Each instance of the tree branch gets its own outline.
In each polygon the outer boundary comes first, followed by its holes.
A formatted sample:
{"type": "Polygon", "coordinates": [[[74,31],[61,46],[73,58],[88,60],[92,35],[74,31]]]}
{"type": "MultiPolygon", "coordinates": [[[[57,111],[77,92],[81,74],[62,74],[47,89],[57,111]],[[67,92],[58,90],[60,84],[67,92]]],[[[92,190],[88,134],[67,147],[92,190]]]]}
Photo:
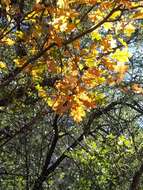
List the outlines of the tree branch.
{"type": "MultiPolygon", "coordinates": [[[[41,57],[42,56],[49,50],[53,47],[57,45],[56,43],[53,43],[51,44],[46,48],[40,51],[39,53],[32,57],[28,59],[26,63],[21,67],[20,68],[16,68],[13,72],[9,73],[9,75],[4,78],[3,79],[1,82],[0,87],[3,87],[7,85],[13,80],[14,80],[19,73],[26,67],[30,64],[31,64],[41,57]]],[[[101,21],[97,24],[88,29],[80,34],[79,34],[76,36],[63,42],[62,45],[63,46],[65,46],[82,37],[90,33],[95,30],[107,21],[110,16],[122,6],[120,4],[118,7],[114,9],[114,7],[107,16],[101,21]]]]}
{"type": "Polygon", "coordinates": [[[52,141],[51,146],[47,153],[46,159],[44,165],[42,169],[42,171],[40,175],[36,181],[35,182],[34,187],[33,185],[33,190],[38,190],[42,189],[42,183],[46,180],[47,174],[47,169],[50,163],[51,159],[56,147],[56,145],[58,141],[58,128],[57,123],[59,115],[57,114],[56,114],[53,124],[54,132],[54,136],[52,141]]]}
{"type": "MultiPolygon", "coordinates": [[[[0,106],[7,106],[11,103],[12,103],[14,99],[18,99],[23,97],[24,95],[27,96],[25,102],[27,102],[29,97],[28,97],[27,93],[28,95],[27,89],[24,87],[20,87],[15,90],[15,91],[12,95],[11,97],[11,93],[9,94],[5,97],[0,99],[0,106]]],[[[58,76],[46,78],[41,82],[40,81],[40,86],[44,87],[45,86],[50,87],[54,87],[55,82],[61,79],[61,77],[58,76]]],[[[37,91],[35,87],[35,86],[32,85],[27,87],[31,90],[30,91],[34,92],[37,91]]]]}
{"type": "Polygon", "coordinates": [[[139,190],[139,187],[140,179],[143,173],[143,163],[142,163],[138,171],[136,171],[133,177],[132,182],[130,186],[130,190],[139,190]]]}
{"type": "MultiPolygon", "coordinates": [[[[68,148],[64,151],[61,155],[51,166],[46,169],[47,165],[46,163],[46,166],[44,165],[42,172],[40,176],[35,182],[34,186],[32,190],[41,190],[42,186],[42,184],[52,172],[56,171],[55,170],[60,164],[67,156],[66,155],[68,152],[73,150],[79,143],[80,142],[83,140],[85,135],[90,135],[89,131],[88,133],[84,131],[68,148]]],[[[92,113],[90,116],[85,128],[90,128],[90,126],[93,122],[95,118],[99,118],[102,115],[108,112],[109,111],[110,111],[117,105],[122,103],[119,101],[115,101],[117,102],[113,102],[106,107],[101,110],[98,110],[92,113]]],[[[54,147],[53,147],[55,150],[56,143],[54,143],[54,147]]],[[[53,155],[54,150],[52,151],[51,149],[51,151],[53,155]]],[[[47,163],[49,164],[50,162],[48,161],[47,163]]],[[[48,157],[50,156],[48,155],[47,155],[48,157]]],[[[49,158],[46,159],[49,160],[49,158]]],[[[52,146],[51,147],[52,149],[52,146]]],[[[50,155],[51,157],[51,154],[50,155]]]]}

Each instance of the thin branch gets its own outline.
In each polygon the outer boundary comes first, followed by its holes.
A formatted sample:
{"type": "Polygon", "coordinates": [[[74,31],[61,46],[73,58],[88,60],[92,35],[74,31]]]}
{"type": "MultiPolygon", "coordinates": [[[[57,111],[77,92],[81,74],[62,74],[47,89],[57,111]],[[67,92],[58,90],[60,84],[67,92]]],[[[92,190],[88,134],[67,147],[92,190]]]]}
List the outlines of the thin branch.
{"type": "Polygon", "coordinates": [[[18,135],[23,133],[24,131],[28,132],[26,131],[31,131],[32,130],[32,126],[38,122],[42,117],[43,119],[43,114],[45,114],[45,112],[41,112],[41,111],[37,113],[35,117],[33,117],[31,121],[23,126],[23,128],[22,126],[20,130],[19,128],[19,130],[14,133],[16,134],[14,134],[8,138],[3,142],[0,144],[0,148],[4,146],[5,145],[14,138],[18,135]]]}
{"type": "MultiPolygon", "coordinates": [[[[42,176],[41,174],[40,177],[36,180],[32,190],[41,190],[42,186],[42,184],[52,172],[56,171],[55,170],[60,164],[67,156],[67,154],[68,152],[73,150],[84,138],[86,135],[90,135],[89,130],[88,134],[85,130],[76,140],[75,138],[75,141],[70,145],[69,146],[61,155],[53,164],[46,169],[47,165],[42,168],[46,170],[42,172],[42,176]]],[[[93,122],[95,118],[99,118],[102,115],[108,112],[109,111],[110,111],[117,105],[122,103],[119,101],[115,101],[117,102],[113,102],[106,107],[101,110],[98,110],[92,113],[90,116],[85,128],[90,128],[90,126],[93,122]]],[[[52,155],[54,150],[52,151],[51,149],[52,155]]],[[[55,147],[54,148],[55,150],[55,147]]],[[[50,155],[51,157],[51,154],[50,155]]],[[[49,165],[49,162],[48,163],[49,165]]]]}

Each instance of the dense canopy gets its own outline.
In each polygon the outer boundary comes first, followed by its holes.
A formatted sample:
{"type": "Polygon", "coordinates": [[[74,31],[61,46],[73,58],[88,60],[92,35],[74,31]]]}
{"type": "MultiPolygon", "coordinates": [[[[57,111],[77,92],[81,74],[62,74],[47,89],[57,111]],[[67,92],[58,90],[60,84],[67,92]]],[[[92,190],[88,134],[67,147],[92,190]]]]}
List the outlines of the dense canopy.
{"type": "Polygon", "coordinates": [[[44,190],[49,189],[58,190],[62,189],[69,190],[73,189],[77,190],[123,190],[142,190],[143,184],[143,164],[142,121],[143,107],[142,100],[143,90],[142,51],[143,19],[143,0],[33,0],[0,0],[0,7],[0,147],[1,151],[0,170],[0,186],[2,190],[23,190],[44,190]]]}

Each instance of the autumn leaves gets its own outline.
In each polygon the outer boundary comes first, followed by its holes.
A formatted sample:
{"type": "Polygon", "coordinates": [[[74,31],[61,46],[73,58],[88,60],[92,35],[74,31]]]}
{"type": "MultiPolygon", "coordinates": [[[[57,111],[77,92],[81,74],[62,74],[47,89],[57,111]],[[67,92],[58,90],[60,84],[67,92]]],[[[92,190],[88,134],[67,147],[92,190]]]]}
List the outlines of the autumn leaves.
{"type": "MultiPolygon", "coordinates": [[[[142,2],[120,1],[107,1],[98,0],[72,1],[58,0],[57,7],[53,6],[46,6],[38,1],[26,15],[25,19],[29,26],[29,35],[24,40],[25,45],[27,48],[27,55],[23,58],[15,57],[14,63],[21,68],[20,73],[23,69],[31,76],[40,97],[55,111],[59,114],[69,113],[75,121],[80,122],[85,116],[87,111],[89,111],[99,105],[105,97],[102,89],[106,86],[107,87],[113,86],[123,81],[125,74],[128,68],[127,64],[131,55],[128,48],[128,43],[138,24],[136,20],[143,16],[142,2]],[[45,76],[51,77],[60,76],[61,79],[54,84],[53,88],[40,86],[40,81],[44,79],[45,76]]],[[[15,42],[12,37],[6,35],[0,42],[6,45],[13,46],[15,42]]],[[[21,31],[22,36],[25,36],[24,31],[21,31]]],[[[15,31],[10,32],[18,35],[15,31]]]]}

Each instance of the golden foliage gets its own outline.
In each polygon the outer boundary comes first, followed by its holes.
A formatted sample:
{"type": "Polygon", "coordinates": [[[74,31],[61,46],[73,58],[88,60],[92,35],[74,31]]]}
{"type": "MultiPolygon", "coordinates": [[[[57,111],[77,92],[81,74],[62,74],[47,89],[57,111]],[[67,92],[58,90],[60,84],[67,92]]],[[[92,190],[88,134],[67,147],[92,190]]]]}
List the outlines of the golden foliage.
{"type": "MultiPolygon", "coordinates": [[[[14,62],[17,67],[21,67],[25,72],[31,76],[40,97],[56,112],[60,114],[69,113],[75,121],[80,122],[85,116],[87,111],[89,111],[99,105],[106,96],[102,92],[103,87],[109,87],[118,84],[124,80],[124,77],[128,68],[127,64],[131,55],[128,48],[128,41],[132,36],[136,29],[137,24],[136,19],[143,19],[143,8],[141,8],[142,2],[136,2],[128,0],[111,1],[107,0],[58,0],[56,5],[49,4],[46,6],[39,1],[34,4],[31,11],[25,15],[22,21],[23,22],[31,27],[27,31],[23,29],[6,33],[5,27],[0,35],[1,37],[0,43],[13,48],[18,42],[24,45],[27,49],[27,56],[23,58],[18,56],[14,58],[14,62]],[[45,76],[61,77],[59,78],[61,79],[54,83],[52,87],[42,87],[41,82],[45,76]],[[29,61],[30,64],[25,66],[27,60],[33,60],[30,56],[37,58],[32,63],[29,61]],[[82,11],[77,10],[82,6],[82,11]],[[140,6],[140,9],[134,8],[140,6]]],[[[3,1],[2,4],[7,7],[11,8],[8,14],[13,23],[17,22],[11,17],[17,13],[12,14],[12,8],[10,1],[3,1]]],[[[132,89],[137,92],[142,92],[139,86],[134,85],[132,89]]],[[[4,67],[2,62],[0,68],[4,67]]]]}

